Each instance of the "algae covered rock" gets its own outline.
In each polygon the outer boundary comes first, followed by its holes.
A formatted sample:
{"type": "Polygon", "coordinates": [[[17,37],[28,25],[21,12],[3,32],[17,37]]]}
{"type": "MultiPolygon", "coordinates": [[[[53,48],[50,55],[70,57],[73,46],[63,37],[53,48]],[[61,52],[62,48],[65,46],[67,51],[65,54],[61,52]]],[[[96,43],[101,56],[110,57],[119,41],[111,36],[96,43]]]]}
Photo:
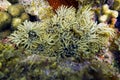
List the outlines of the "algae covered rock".
{"type": "Polygon", "coordinates": [[[16,4],[14,5],[12,5],[8,7],[8,13],[10,13],[13,17],[17,17],[21,15],[22,12],[23,14],[24,10],[24,9],[22,5],[16,4]]]}
{"type": "Polygon", "coordinates": [[[0,34],[0,40],[1,40],[5,38],[10,35],[11,31],[9,30],[3,30],[5,31],[1,31],[0,34]]]}
{"type": "Polygon", "coordinates": [[[119,3],[120,5],[120,0],[114,0],[113,7],[111,7],[115,10],[116,10],[120,11],[120,7],[119,3]]]}
{"type": "Polygon", "coordinates": [[[0,11],[0,19],[1,17],[0,22],[0,30],[6,28],[6,27],[10,27],[11,19],[10,13],[9,15],[7,12],[4,12],[0,11]]]}
{"type": "Polygon", "coordinates": [[[26,13],[22,13],[20,17],[22,21],[29,20],[29,15],[26,13]]]}
{"type": "Polygon", "coordinates": [[[17,25],[18,26],[22,23],[22,19],[18,18],[13,18],[12,21],[12,27],[13,29],[17,29],[17,25]]]}
{"type": "MultiPolygon", "coordinates": [[[[34,54],[30,54],[27,56],[26,56],[22,54],[18,57],[18,56],[14,54],[15,55],[11,57],[13,58],[7,59],[6,59],[7,61],[3,67],[7,67],[9,69],[3,68],[0,74],[1,75],[0,79],[10,79],[17,80],[15,79],[22,80],[20,79],[31,80],[63,80],[63,79],[68,80],[74,80],[72,79],[81,80],[109,80],[114,77],[116,78],[113,80],[118,80],[118,78],[116,76],[116,71],[112,70],[115,69],[109,66],[110,65],[105,65],[105,64],[98,61],[93,62],[95,61],[89,62],[91,61],[77,62],[74,61],[70,58],[58,60],[57,59],[56,57],[50,57],[42,55],[34,54]],[[16,62],[16,58],[17,56],[18,60],[16,62]],[[24,56],[23,58],[21,57],[24,56]],[[54,68],[53,66],[54,64],[54,68]],[[9,60],[11,61],[8,61],[9,60]]],[[[18,54],[20,55],[20,53],[18,54]]]]}
{"type": "Polygon", "coordinates": [[[44,20],[49,18],[53,16],[54,14],[54,13],[51,6],[49,4],[46,0],[19,0],[19,4],[23,5],[25,9],[25,12],[30,14],[34,16],[37,16],[40,20],[44,20]]]}
{"type": "Polygon", "coordinates": [[[16,29],[17,27],[18,26],[23,22],[26,20],[29,20],[29,16],[26,12],[25,14],[24,7],[22,5],[18,4],[15,4],[8,7],[8,12],[12,17],[11,27],[12,29],[16,29]]]}

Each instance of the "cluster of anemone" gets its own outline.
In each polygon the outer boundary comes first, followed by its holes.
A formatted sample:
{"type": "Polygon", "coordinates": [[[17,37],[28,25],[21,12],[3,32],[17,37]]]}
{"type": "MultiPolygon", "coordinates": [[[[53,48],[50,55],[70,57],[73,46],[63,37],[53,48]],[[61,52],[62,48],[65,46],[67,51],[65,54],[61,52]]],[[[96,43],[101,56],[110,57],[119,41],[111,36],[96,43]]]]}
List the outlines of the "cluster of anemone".
{"type": "Polygon", "coordinates": [[[86,56],[96,55],[94,54],[97,53],[101,50],[107,47],[108,41],[109,43],[110,38],[113,38],[115,34],[115,32],[113,28],[109,28],[107,24],[102,23],[98,24],[93,20],[94,16],[92,15],[94,15],[89,6],[87,6],[80,8],[77,11],[75,8],[71,7],[68,8],[68,7],[63,6],[57,9],[59,10],[56,11],[56,15],[53,16],[53,17],[46,21],[38,22],[31,22],[27,21],[22,24],[18,27],[18,30],[14,31],[14,33],[9,37],[11,41],[12,42],[18,46],[22,46],[25,48],[34,49],[34,52],[41,53],[46,53],[51,55],[51,54],[64,57],[69,56],[67,57],[71,56],[78,55],[87,57],[86,56]]]}

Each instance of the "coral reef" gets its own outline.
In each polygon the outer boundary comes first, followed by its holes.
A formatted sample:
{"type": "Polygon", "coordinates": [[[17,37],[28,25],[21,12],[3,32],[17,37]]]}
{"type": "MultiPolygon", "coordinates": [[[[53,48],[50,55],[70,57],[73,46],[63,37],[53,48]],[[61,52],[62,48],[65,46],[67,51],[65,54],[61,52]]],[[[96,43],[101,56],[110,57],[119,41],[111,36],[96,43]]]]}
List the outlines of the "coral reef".
{"type": "Polygon", "coordinates": [[[19,0],[19,3],[23,5],[25,9],[26,12],[32,15],[37,15],[39,19],[43,19],[41,20],[46,19],[50,17],[53,16],[54,12],[53,13],[52,7],[50,7],[47,1],[43,0],[34,0],[36,1],[32,0],[19,0]]]}
{"type": "Polygon", "coordinates": [[[116,22],[119,15],[117,11],[113,10],[111,5],[115,1],[111,0],[102,0],[104,1],[98,0],[80,0],[72,1],[68,2],[68,0],[48,0],[48,2],[45,0],[16,0],[20,2],[19,3],[14,0],[9,1],[13,4],[7,8],[7,11],[3,10],[1,13],[10,15],[11,19],[10,18],[3,17],[6,19],[1,19],[10,29],[0,32],[0,80],[120,80],[119,74],[118,63],[120,63],[115,60],[120,57],[118,55],[116,58],[116,54],[115,50],[118,50],[120,41],[119,33],[114,27],[116,22]],[[78,1],[79,5],[74,6],[75,4],[71,2],[75,2],[78,1]],[[10,19],[9,27],[6,22],[9,18],[10,19]],[[58,2],[55,5],[54,2],[58,2]]]}

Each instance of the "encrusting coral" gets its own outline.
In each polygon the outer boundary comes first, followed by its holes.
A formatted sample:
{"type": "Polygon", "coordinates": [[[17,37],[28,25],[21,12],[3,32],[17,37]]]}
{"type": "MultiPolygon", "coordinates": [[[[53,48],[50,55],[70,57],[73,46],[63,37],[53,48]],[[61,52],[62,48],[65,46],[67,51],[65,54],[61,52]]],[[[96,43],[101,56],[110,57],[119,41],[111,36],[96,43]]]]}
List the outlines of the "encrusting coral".
{"type": "Polygon", "coordinates": [[[72,58],[64,59],[62,59],[59,61],[58,62],[56,57],[52,57],[36,54],[25,53],[23,54],[22,50],[18,49],[20,50],[15,49],[15,48],[13,45],[9,44],[3,44],[1,41],[0,43],[0,78],[1,80],[6,79],[22,79],[26,80],[31,79],[51,79],[53,80],[60,79],[60,80],[64,78],[65,79],[67,80],[78,79],[82,80],[87,79],[107,80],[111,79],[118,80],[117,75],[116,77],[117,72],[116,68],[113,67],[109,64],[95,60],[85,61],[81,63],[75,62],[74,61],[72,58]]]}

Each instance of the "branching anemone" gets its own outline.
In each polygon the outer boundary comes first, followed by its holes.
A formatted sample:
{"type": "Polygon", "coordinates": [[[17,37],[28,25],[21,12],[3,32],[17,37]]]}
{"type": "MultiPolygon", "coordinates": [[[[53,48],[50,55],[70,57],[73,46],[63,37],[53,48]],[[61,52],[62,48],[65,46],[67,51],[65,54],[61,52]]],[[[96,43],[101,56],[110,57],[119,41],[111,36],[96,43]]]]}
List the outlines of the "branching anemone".
{"type": "Polygon", "coordinates": [[[19,30],[14,31],[9,37],[10,41],[14,43],[15,44],[17,45],[15,46],[21,46],[27,49],[30,48],[28,49],[33,49],[31,48],[36,47],[39,42],[40,36],[40,23],[36,22],[34,22],[34,23],[29,21],[25,21],[23,24],[19,25],[17,29],[19,30]]]}

